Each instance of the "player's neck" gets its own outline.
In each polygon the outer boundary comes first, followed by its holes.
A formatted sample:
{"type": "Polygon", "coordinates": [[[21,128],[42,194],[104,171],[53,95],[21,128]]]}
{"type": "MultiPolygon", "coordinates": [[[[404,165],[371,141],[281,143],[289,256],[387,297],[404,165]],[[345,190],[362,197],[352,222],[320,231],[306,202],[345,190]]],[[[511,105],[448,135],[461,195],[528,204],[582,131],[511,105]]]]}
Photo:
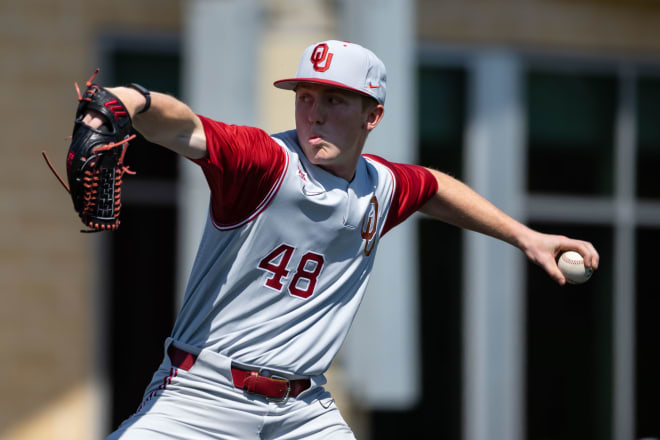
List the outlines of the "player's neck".
{"type": "Polygon", "coordinates": [[[317,165],[329,173],[341,178],[349,182],[351,182],[354,178],[357,166],[347,167],[334,166],[322,165],[317,165]]]}
{"type": "Polygon", "coordinates": [[[326,162],[317,162],[317,166],[332,174],[349,182],[350,182],[354,179],[359,161],[361,157],[362,149],[362,145],[349,153],[344,153],[339,159],[326,162]]]}

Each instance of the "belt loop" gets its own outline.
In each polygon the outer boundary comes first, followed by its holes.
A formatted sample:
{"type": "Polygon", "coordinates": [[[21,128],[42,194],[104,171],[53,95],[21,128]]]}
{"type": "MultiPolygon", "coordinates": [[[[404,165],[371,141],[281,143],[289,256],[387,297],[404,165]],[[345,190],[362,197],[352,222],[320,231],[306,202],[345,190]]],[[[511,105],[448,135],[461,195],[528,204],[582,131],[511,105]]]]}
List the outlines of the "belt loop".
{"type": "Polygon", "coordinates": [[[255,393],[257,388],[257,381],[260,376],[259,376],[258,372],[254,371],[251,371],[248,376],[246,376],[243,382],[243,389],[249,393],[255,393]]]}
{"type": "Polygon", "coordinates": [[[192,354],[180,349],[176,347],[172,344],[168,348],[168,355],[173,366],[180,369],[187,371],[191,369],[197,359],[197,355],[192,354]]]}

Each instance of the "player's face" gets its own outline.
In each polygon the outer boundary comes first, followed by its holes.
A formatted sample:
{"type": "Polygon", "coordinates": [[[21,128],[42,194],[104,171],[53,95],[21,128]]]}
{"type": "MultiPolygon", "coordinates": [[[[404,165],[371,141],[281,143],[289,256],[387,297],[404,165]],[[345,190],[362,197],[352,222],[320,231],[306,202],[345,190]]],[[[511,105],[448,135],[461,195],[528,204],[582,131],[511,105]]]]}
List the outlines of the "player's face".
{"type": "Polygon", "coordinates": [[[350,181],[353,177],[357,163],[368,134],[378,123],[382,117],[383,109],[381,105],[371,105],[365,108],[362,97],[356,93],[334,87],[315,84],[300,84],[296,89],[296,127],[300,144],[308,160],[312,163],[319,166],[336,175],[350,181]]]}

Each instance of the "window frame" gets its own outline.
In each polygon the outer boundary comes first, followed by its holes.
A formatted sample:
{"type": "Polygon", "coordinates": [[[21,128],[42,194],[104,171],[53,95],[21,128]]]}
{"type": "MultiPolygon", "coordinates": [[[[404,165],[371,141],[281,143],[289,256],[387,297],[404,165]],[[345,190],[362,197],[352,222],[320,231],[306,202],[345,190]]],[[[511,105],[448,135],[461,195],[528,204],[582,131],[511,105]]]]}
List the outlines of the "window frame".
{"type": "MultiPolygon", "coordinates": [[[[642,76],[660,76],[660,64],[640,57],[624,57],[516,49],[506,49],[518,56],[524,69],[550,73],[615,74],[617,85],[616,109],[614,132],[614,189],[611,196],[575,196],[556,194],[546,195],[531,193],[525,188],[523,196],[527,222],[548,223],[554,222],[584,225],[603,225],[611,227],[614,232],[613,247],[614,258],[612,320],[613,381],[612,438],[631,438],[636,431],[635,408],[635,295],[629,295],[635,291],[635,259],[637,255],[635,236],[637,227],[660,228],[660,200],[639,199],[635,190],[637,150],[636,81],[642,76]]],[[[469,69],[476,54],[493,48],[423,42],[418,45],[418,62],[420,66],[469,69]]]]}

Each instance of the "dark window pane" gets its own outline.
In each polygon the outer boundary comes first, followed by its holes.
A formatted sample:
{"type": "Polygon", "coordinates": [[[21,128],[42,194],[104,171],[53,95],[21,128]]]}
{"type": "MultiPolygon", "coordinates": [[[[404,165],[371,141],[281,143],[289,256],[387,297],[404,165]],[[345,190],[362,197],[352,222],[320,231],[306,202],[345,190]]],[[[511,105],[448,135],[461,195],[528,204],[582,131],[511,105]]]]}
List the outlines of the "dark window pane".
{"type": "Polygon", "coordinates": [[[422,328],[423,390],[423,405],[428,411],[427,417],[433,421],[426,432],[436,432],[439,438],[461,438],[462,404],[462,328],[463,324],[462,315],[462,233],[460,229],[431,219],[422,219],[419,223],[419,247],[422,328]]]}
{"type": "MultiPolygon", "coordinates": [[[[112,64],[115,69],[113,78],[117,84],[127,84],[135,82],[142,85],[148,89],[173,95],[179,97],[179,55],[174,53],[165,53],[121,50],[113,53],[112,58],[112,64]]],[[[150,143],[137,132],[138,136],[129,146],[126,156],[126,163],[138,174],[127,178],[134,179],[145,179],[154,178],[158,179],[177,178],[177,157],[175,153],[150,143]]]]}
{"type": "Polygon", "coordinates": [[[114,68],[114,78],[118,84],[138,83],[149,89],[172,95],[176,97],[180,97],[179,71],[180,67],[180,59],[178,51],[166,52],[161,52],[134,50],[122,49],[112,53],[112,61],[114,68]]]}
{"type": "Polygon", "coordinates": [[[636,437],[660,437],[660,318],[660,292],[655,274],[657,270],[657,261],[654,257],[660,245],[660,229],[640,229],[637,233],[637,266],[636,326],[636,437]]]}
{"type": "Polygon", "coordinates": [[[460,229],[429,219],[422,219],[419,223],[419,251],[421,290],[420,321],[422,356],[422,373],[419,379],[422,389],[422,399],[417,407],[409,411],[374,411],[371,415],[371,436],[375,439],[423,439],[427,438],[460,439],[462,430],[462,281],[461,273],[462,237],[460,229]],[[437,267],[444,267],[440,274],[437,267]]]}
{"type": "Polygon", "coordinates": [[[177,154],[161,146],[149,142],[136,131],[137,137],[131,141],[127,150],[125,161],[131,170],[137,173],[134,175],[126,176],[124,180],[128,182],[154,179],[161,180],[176,179],[178,175],[178,158],[177,154]]]}
{"type": "Polygon", "coordinates": [[[638,145],[637,168],[637,193],[639,197],[650,198],[660,198],[660,81],[660,77],[649,77],[640,79],[638,86],[637,100],[638,104],[637,114],[638,118],[638,145]]]}
{"type": "MultiPolygon", "coordinates": [[[[109,307],[107,319],[109,377],[111,385],[111,429],[116,428],[119,423],[134,412],[142,399],[143,392],[163,357],[163,342],[170,333],[174,321],[177,212],[172,202],[176,197],[158,197],[160,205],[148,194],[135,194],[143,188],[152,188],[148,185],[131,186],[133,182],[154,182],[165,183],[164,188],[173,188],[177,178],[177,155],[138,136],[128,147],[125,163],[138,175],[126,176],[122,212],[122,223],[119,231],[108,235],[109,255],[111,279],[107,301],[109,307]],[[139,204],[139,200],[150,200],[148,205],[139,204]]],[[[115,69],[108,74],[117,85],[136,82],[152,90],[170,93],[176,96],[179,90],[179,55],[175,49],[171,53],[142,51],[137,52],[128,48],[118,48],[111,52],[110,64],[115,69]]]]}
{"type": "Polygon", "coordinates": [[[527,273],[527,433],[528,439],[597,440],[610,439],[612,365],[612,257],[612,232],[610,228],[589,226],[549,225],[534,224],[534,229],[577,237],[591,241],[596,245],[601,256],[600,268],[587,283],[577,286],[558,286],[537,266],[529,263],[527,273]]]}
{"type": "Polygon", "coordinates": [[[419,70],[418,85],[419,108],[418,129],[420,136],[420,164],[438,169],[460,178],[462,169],[461,155],[463,142],[466,92],[466,73],[464,69],[454,68],[438,68],[424,67],[419,70]]]}
{"type": "Polygon", "coordinates": [[[576,195],[611,195],[613,191],[613,159],[614,129],[617,89],[616,77],[610,76],[600,76],[557,74],[533,72],[527,76],[528,144],[528,182],[530,192],[543,193],[562,193],[576,195]]]}
{"type": "MultiPolygon", "coordinates": [[[[462,423],[462,275],[461,260],[462,248],[461,231],[457,228],[429,219],[421,219],[418,224],[421,305],[419,313],[422,355],[422,372],[419,378],[422,389],[421,401],[417,407],[407,411],[373,411],[370,417],[372,438],[389,439],[428,438],[431,432],[436,438],[461,439],[462,423]],[[445,267],[442,273],[438,273],[438,267],[445,267]]],[[[466,74],[463,69],[453,68],[423,67],[419,69],[418,89],[420,148],[420,163],[460,177],[464,126],[466,74]]]]}
{"type": "Polygon", "coordinates": [[[119,230],[112,234],[111,246],[112,266],[104,269],[111,272],[111,293],[106,300],[109,304],[108,317],[111,356],[109,356],[111,377],[113,381],[112,418],[113,428],[135,411],[141,400],[145,389],[163,357],[163,342],[170,333],[174,320],[174,302],[176,239],[176,207],[138,207],[124,206],[122,210],[123,221],[119,230]]]}

